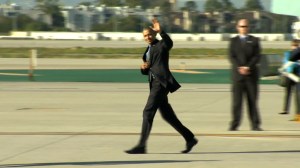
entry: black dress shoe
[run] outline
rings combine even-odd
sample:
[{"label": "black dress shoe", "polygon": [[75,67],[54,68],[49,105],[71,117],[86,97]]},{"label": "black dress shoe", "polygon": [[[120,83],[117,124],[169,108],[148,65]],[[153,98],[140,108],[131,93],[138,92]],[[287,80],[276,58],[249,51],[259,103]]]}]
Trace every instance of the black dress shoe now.
[{"label": "black dress shoe", "polygon": [[146,152],[146,151],[145,147],[135,147],[129,150],[124,151],[129,154],[145,154]]},{"label": "black dress shoe", "polygon": [[229,129],[229,131],[238,131],[237,127],[235,127],[231,126]]},{"label": "black dress shoe", "polygon": [[187,153],[191,151],[194,146],[198,143],[198,140],[194,138],[192,140],[187,142],[186,147],[186,149],[180,152],[183,153]]},{"label": "black dress shoe", "polygon": [[254,131],[262,131],[264,130],[259,127],[255,127],[251,129]]},{"label": "black dress shoe", "polygon": [[289,114],[289,113],[285,111],[280,113],[278,113],[284,115],[285,114]]}]

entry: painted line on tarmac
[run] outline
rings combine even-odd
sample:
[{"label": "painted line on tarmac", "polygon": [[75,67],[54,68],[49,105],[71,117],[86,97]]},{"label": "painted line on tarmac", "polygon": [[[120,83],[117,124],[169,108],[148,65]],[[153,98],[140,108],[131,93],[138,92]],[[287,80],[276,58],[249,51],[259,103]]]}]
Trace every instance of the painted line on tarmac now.
[{"label": "painted line on tarmac", "polygon": [[278,80],[279,78],[279,76],[264,76],[266,77],[262,77],[259,79],[264,80]]},{"label": "painted line on tarmac", "polygon": [[28,74],[16,73],[0,73],[0,75],[9,76],[28,76]]},{"label": "painted line on tarmac", "polygon": [[[82,136],[101,135],[109,136],[112,135],[140,135],[140,133],[130,133],[110,132],[0,132],[0,135],[14,135],[18,136],[27,135],[78,135]],[[232,134],[219,133],[211,134],[201,134],[199,133],[194,135],[198,136],[202,136],[217,137],[238,137],[238,138],[242,137],[246,137],[269,138],[300,138],[300,135],[282,134],[264,134],[260,133],[246,134],[248,133]],[[153,133],[150,135],[157,136],[180,136],[179,134],[175,133]]]},{"label": "painted line on tarmac", "polygon": [[188,70],[184,70],[178,69],[180,70],[176,69],[172,69],[174,70],[171,70],[171,72],[183,73],[190,74],[212,74],[212,72],[208,72],[198,71]]},{"label": "painted line on tarmac", "polygon": [[[0,73],[0,75],[7,76],[29,76],[29,74],[27,73],[23,74],[25,73]],[[36,74],[33,76],[42,76],[40,75],[36,75]]]}]

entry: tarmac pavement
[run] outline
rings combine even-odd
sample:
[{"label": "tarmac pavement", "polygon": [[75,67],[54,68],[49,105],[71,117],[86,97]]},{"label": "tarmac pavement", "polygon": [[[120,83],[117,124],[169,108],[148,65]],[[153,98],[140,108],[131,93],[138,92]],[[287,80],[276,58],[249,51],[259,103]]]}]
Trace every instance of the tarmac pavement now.
[{"label": "tarmac pavement", "polygon": [[182,84],[182,88],[178,92],[169,95],[169,100],[181,121],[195,133],[199,141],[198,145],[188,154],[181,154],[180,151],[184,149],[185,145],[184,141],[175,130],[163,121],[159,114],[155,118],[153,129],[148,144],[148,154],[142,155],[130,155],[123,152],[136,144],[139,138],[139,133],[141,128],[142,112],[148,93],[148,86],[144,83],[82,83],[74,82],[70,83],[0,82],[0,97],[1,101],[0,120],[0,167],[56,167],[60,168],[69,167],[141,167],[149,168],[176,167],[196,168],[200,167],[215,168],[219,167],[226,168],[238,167],[242,168],[259,167],[263,168],[270,167],[288,167],[292,168],[299,167],[300,139],[300,123],[289,121],[293,116],[294,108],[291,115],[278,115],[281,109],[283,92],[281,87],[274,85],[261,85],[260,102],[260,108],[264,131],[251,131],[246,112],[240,130],[235,132],[228,131],[230,116],[230,86],[225,84]]},{"label": "tarmac pavement", "polygon": [[[43,47],[48,48],[91,48],[99,47],[108,48],[138,48],[136,47],[144,48],[147,44],[143,41],[131,41],[125,40],[113,41],[79,40],[6,40],[0,39],[0,48],[16,48],[20,47],[35,48]],[[174,48],[228,48],[228,41],[188,41],[174,40]],[[261,41],[262,48],[272,48],[289,49],[290,41]]]},{"label": "tarmac pavement", "polygon": [[[34,69],[138,69],[142,63],[142,59],[65,59],[61,58],[57,59],[51,58],[37,58],[37,65]],[[170,59],[170,68],[173,69],[229,69],[229,61],[226,59]],[[0,58],[0,69],[6,70],[9,69],[29,69],[30,62],[30,58]]]},{"label": "tarmac pavement", "polygon": [[[257,168],[280,167],[294,168],[300,166],[299,158],[300,150],[300,123],[291,121],[295,111],[293,101],[290,115],[280,115],[283,103],[283,88],[276,85],[261,85],[259,103],[264,131],[251,131],[245,107],[242,125],[237,132],[228,131],[230,119],[231,92],[229,84],[196,84],[182,83],[182,87],[179,91],[169,95],[169,100],[181,121],[194,132],[200,143],[188,154],[181,154],[180,151],[184,149],[185,143],[182,137],[157,114],[148,144],[148,153],[144,155],[130,155],[123,152],[133,146],[138,142],[142,119],[142,111],[148,95],[148,85],[144,83],[50,82],[0,82],[0,89],[1,108],[0,113],[0,168],[13,167],[63,168],[86,167],[108,167],[117,168],[121,167],[162,168],[168,167],[177,168],[197,168],[201,167],[210,168]],[[140,60],[96,60],[93,64],[91,60],[81,60],[81,64],[75,60],[51,59],[43,59],[38,62],[38,68],[52,69],[67,68],[75,69],[96,68],[135,68]],[[186,64],[186,68],[207,66],[213,68],[220,68],[229,67],[225,60],[218,62],[210,60],[190,60]],[[26,69],[28,64],[27,59],[0,59],[2,69]],[[172,66],[182,66],[183,60],[172,60]]]}]

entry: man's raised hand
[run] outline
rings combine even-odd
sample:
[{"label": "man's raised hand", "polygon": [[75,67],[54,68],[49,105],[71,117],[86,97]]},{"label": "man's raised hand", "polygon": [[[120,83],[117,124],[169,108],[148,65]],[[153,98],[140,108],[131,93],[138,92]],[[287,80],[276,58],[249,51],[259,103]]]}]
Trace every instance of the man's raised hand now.
[{"label": "man's raised hand", "polygon": [[149,27],[155,31],[155,32],[160,33],[161,31],[160,23],[158,22],[157,18],[154,18],[152,19],[153,27]]}]

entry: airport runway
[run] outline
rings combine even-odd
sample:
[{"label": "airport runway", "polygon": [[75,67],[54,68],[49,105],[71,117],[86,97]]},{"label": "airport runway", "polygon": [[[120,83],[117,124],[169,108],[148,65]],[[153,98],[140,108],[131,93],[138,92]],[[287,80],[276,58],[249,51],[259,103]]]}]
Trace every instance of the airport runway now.
[{"label": "airport runway", "polygon": [[[182,88],[177,92],[169,95],[169,100],[182,122],[194,132],[200,143],[188,154],[179,153],[185,146],[184,141],[157,113],[148,145],[148,154],[142,155],[129,155],[123,152],[136,144],[139,138],[142,118],[142,112],[149,91],[147,83],[110,83],[88,82],[0,82],[0,97],[1,103],[0,116],[0,168],[10,168],[14,167],[29,168],[73,168],[77,167],[88,168],[130,168],[134,167],[145,168],[197,168],[201,167],[210,168],[264,168],[268,167],[277,168],[294,168],[300,166],[299,158],[300,150],[300,123],[289,121],[293,116],[295,109],[292,101],[291,114],[282,116],[278,114],[282,109],[283,88],[276,85],[265,84],[260,86],[260,98],[259,103],[262,119],[262,132],[251,131],[246,111],[244,115],[240,131],[234,132],[227,131],[230,119],[231,92],[229,84],[198,84],[182,83]],[[110,60],[98,60],[86,59],[82,60],[68,59],[38,59],[38,69],[116,69],[121,68],[136,69],[141,60],[130,59]],[[214,68],[218,69],[229,68],[228,60],[203,60],[171,60],[172,66],[179,69],[184,61],[185,69],[196,68]],[[0,58],[1,69],[28,69],[28,59]]]},{"label": "airport runway", "polygon": [[[34,48],[40,47],[55,48],[71,48],[78,47],[91,48],[95,47],[114,48],[130,48],[145,47],[146,43],[143,41],[101,41],[67,40],[0,40],[0,48],[10,48],[8,47],[17,48],[21,47]],[[174,48],[228,48],[228,41],[174,41]],[[289,49],[290,41],[262,41],[262,47],[265,48]]]},{"label": "airport runway", "polygon": [[263,122],[262,127],[265,131],[259,132],[251,131],[246,112],[240,131],[235,132],[227,131],[230,118],[230,85],[224,84],[182,84],[182,88],[178,92],[169,95],[169,100],[182,122],[194,132],[199,140],[199,143],[190,154],[179,154],[184,147],[184,140],[157,114],[149,141],[148,148],[148,154],[142,155],[129,155],[122,152],[136,144],[138,140],[142,118],[142,112],[148,93],[148,85],[144,83],[87,83],[74,82],[70,83],[62,82],[51,83],[35,82],[0,82],[0,89],[1,108],[0,113],[0,168],[18,167],[27,168],[61,168],[88,167],[130,168],[134,167],[145,168],[197,168],[201,167],[210,168],[264,168],[268,167],[277,168],[295,168],[300,166],[299,158],[300,150],[300,123],[289,121],[295,112],[292,107],[292,114],[283,116],[278,114],[281,110],[283,91],[278,85],[262,85],[259,104]]}]

